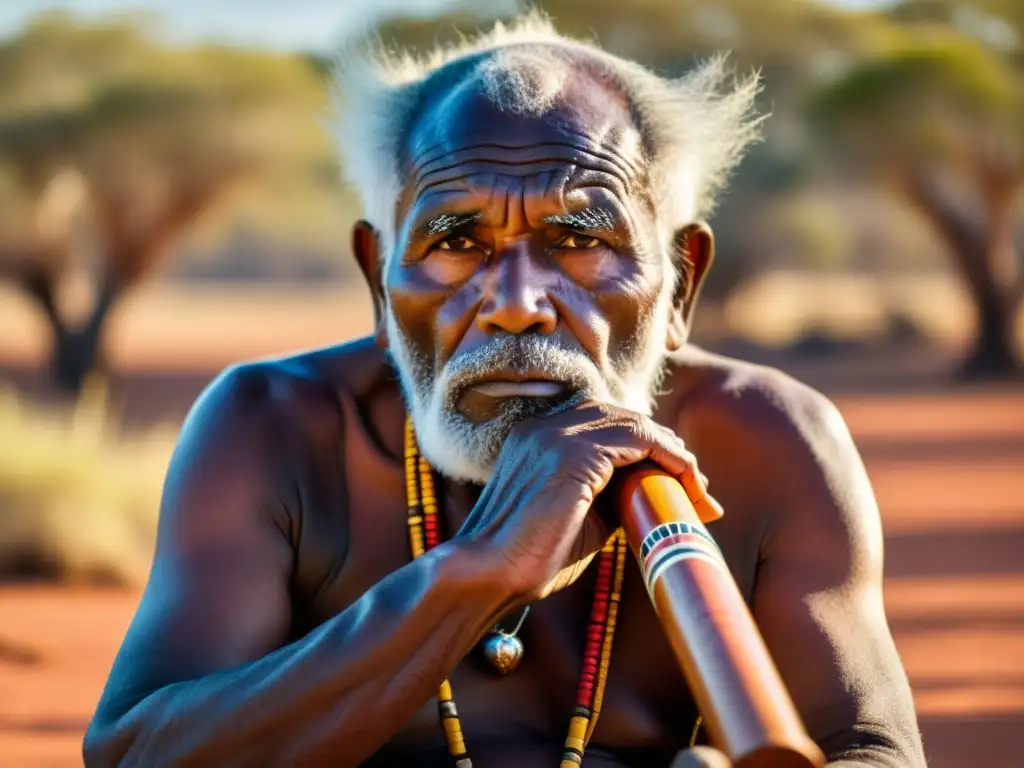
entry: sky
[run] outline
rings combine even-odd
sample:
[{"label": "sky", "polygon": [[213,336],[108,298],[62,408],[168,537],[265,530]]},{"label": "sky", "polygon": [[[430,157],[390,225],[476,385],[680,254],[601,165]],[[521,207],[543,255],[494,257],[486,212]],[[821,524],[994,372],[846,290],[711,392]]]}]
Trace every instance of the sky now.
[{"label": "sky", "polygon": [[[163,21],[160,28],[168,36],[182,40],[213,40],[291,50],[328,50],[360,32],[377,18],[401,11],[408,15],[430,16],[444,8],[457,5],[481,7],[485,2],[469,0],[62,0],[0,0],[0,38],[16,32],[36,15],[47,10],[64,9],[85,17],[101,17],[120,12],[143,10],[155,11]],[[824,0],[833,4],[854,8],[882,5],[887,0]],[[515,0],[503,0],[503,6]],[[488,5],[495,6],[494,0],[488,0]]]}]

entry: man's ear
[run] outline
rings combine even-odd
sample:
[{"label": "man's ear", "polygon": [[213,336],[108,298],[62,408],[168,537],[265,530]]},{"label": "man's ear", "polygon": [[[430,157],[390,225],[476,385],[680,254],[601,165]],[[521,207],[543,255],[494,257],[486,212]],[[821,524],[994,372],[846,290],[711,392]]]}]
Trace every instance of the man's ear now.
[{"label": "man's ear", "polygon": [[673,351],[681,347],[688,337],[692,315],[702,284],[714,257],[714,237],[710,228],[704,221],[687,225],[675,233],[672,243],[673,251],[671,255],[674,263],[678,265],[678,279],[673,298],[673,304],[666,343],[669,350]]},{"label": "man's ear", "polygon": [[388,341],[385,317],[385,304],[382,274],[383,263],[381,251],[379,234],[373,226],[364,220],[359,220],[354,225],[352,235],[352,250],[369,288],[373,303],[375,334],[376,343],[385,351],[388,347]]}]

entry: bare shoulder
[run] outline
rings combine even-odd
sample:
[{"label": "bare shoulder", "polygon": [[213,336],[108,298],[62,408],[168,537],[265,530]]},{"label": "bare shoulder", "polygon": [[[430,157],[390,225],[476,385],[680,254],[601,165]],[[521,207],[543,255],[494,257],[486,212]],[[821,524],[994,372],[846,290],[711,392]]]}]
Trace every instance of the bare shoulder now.
[{"label": "bare shoulder", "polygon": [[780,370],[714,354],[695,348],[691,348],[671,361],[664,394],[659,404],[664,421],[694,428],[712,428],[766,447],[781,447],[788,443],[813,449],[822,448],[829,441],[849,439],[849,433],[837,408],[827,396]]},{"label": "bare shoulder", "polygon": [[239,362],[221,371],[204,390],[193,406],[186,423],[217,421],[231,426],[250,438],[256,433],[269,430],[279,439],[283,436],[278,430],[326,429],[339,424],[343,402],[362,400],[379,390],[380,380],[388,376],[385,356],[368,339],[360,339],[349,343],[305,351],[292,355]]},{"label": "bare shoulder", "polygon": [[376,366],[372,351],[357,343],[317,349],[286,357],[240,362],[222,371],[200,394],[185,420],[167,472],[161,515],[165,528],[182,527],[206,532],[231,526],[244,528],[252,517],[267,517],[289,536],[296,533],[303,503],[313,488],[325,487],[322,478],[336,469],[335,462],[344,442],[346,415]]},{"label": "bare shoulder", "polygon": [[880,522],[876,502],[861,459],[847,425],[834,403],[820,392],[778,370],[691,349],[672,362],[662,402],[661,421],[674,427],[693,449],[711,481],[711,490],[740,523],[754,525],[763,532],[762,546],[799,536],[806,543],[826,544],[824,551],[841,552],[856,546],[872,560],[880,553]]}]

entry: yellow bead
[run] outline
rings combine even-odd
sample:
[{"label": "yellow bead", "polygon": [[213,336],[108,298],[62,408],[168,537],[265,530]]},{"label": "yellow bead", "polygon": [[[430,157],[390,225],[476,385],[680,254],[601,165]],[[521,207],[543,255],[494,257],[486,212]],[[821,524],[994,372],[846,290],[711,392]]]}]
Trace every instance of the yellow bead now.
[{"label": "yellow bead", "polygon": [[444,718],[442,722],[450,754],[455,755],[463,754],[466,750],[464,740],[459,721],[455,718]]},{"label": "yellow bead", "polygon": [[568,735],[570,739],[582,739],[584,734],[585,734],[589,719],[580,715],[576,715],[571,718]]}]

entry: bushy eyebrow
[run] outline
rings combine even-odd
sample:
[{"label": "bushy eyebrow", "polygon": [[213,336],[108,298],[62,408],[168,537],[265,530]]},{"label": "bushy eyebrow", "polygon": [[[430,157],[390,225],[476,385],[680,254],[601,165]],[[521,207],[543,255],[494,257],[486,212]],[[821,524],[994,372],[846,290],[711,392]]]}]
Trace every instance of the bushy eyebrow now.
[{"label": "bushy eyebrow", "polygon": [[481,211],[457,214],[445,213],[432,217],[416,227],[417,234],[427,237],[434,237],[454,232],[483,217]]},{"label": "bushy eyebrow", "polygon": [[[617,217],[613,212],[605,208],[584,208],[574,212],[550,215],[542,219],[545,223],[573,230],[582,233],[590,233],[612,235],[617,232]],[[454,233],[484,217],[482,211],[464,213],[442,213],[432,217],[415,227],[416,235],[427,238],[433,238]]]},{"label": "bushy eyebrow", "polygon": [[549,216],[544,219],[546,223],[568,228],[585,233],[614,233],[616,229],[616,216],[606,208],[585,208],[575,212]]}]

